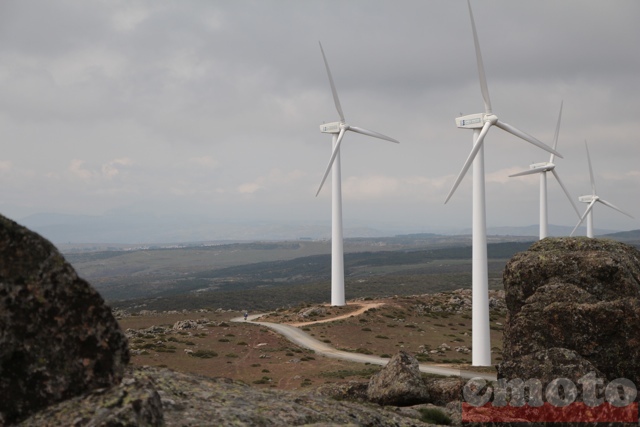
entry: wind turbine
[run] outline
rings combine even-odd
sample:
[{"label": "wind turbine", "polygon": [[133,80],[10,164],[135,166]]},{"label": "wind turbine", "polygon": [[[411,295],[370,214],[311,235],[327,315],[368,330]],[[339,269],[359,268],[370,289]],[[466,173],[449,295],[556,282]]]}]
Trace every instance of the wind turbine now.
[{"label": "wind turbine", "polygon": [[[548,236],[548,221],[547,198],[547,172],[552,172],[558,183],[561,187],[572,205],[579,218],[580,216],[579,211],[566,188],[555,170],[554,158],[555,156],[552,152],[548,162],[544,162],[531,164],[529,170],[514,174],[509,176],[512,177],[534,174],[540,174],[540,198],[539,239],[541,240]],[[555,150],[557,147],[559,131],[561,121],[563,104],[561,101],[560,111],[554,137],[554,142],[553,149]]]},{"label": "wind turbine", "polygon": [[583,203],[588,203],[588,206],[577,225],[574,228],[570,235],[571,237],[582,223],[586,217],[587,220],[587,237],[594,238],[593,219],[592,209],[597,201],[632,218],[634,217],[623,211],[609,202],[606,201],[597,196],[595,182],[587,143],[585,140],[585,145],[589,167],[591,185],[592,189],[592,195],[579,196],[579,201]]},{"label": "wind turbine", "polygon": [[488,131],[494,125],[524,140],[556,155],[562,157],[559,153],[533,137],[502,121],[492,112],[488,88],[481,53],[471,6],[469,0],[468,4],[474,41],[481,90],[485,106],[485,112],[455,118],[457,127],[467,129],[473,129],[473,148],[446,199],[445,204],[450,199],[473,162],[473,203],[472,248],[472,365],[477,366],[491,366],[491,352],[489,318],[488,283],[488,269],[486,231],[485,187],[483,142]]},{"label": "wind turbine", "polygon": [[341,106],[325,53],[320,42],[319,42],[333,96],[334,102],[341,121],[319,125],[321,132],[332,134],[332,153],[327,167],[316,194],[318,196],[330,171],[332,171],[332,252],[331,297],[331,306],[345,306],[343,236],[342,213],[341,178],[340,155],[340,145],[347,130],[396,143],[399,141],[379,133],[347,124]]}]

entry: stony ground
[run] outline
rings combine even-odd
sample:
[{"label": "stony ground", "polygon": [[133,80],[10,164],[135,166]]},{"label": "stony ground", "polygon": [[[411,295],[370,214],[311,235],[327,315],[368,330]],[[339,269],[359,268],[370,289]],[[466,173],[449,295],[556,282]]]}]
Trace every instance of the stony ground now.
[{"label": "stony ground", "polygon": [[[297,347],[268,329],[250,322],[234,323],[229,319],[242,316],[242,312],[219,311],[145,313],[135,316],[119,313],[119,321],[129,338],[134,366],[156,366],[213,377],[227,377],[260,387],[290,390],[312,388],[325,384],[368,379],[380,367],[337,360],[316,355],[312,351]],[[264,321],[298,324],[300,328],[316,338],[340,349],[388,357],[402,349],[416,356],[421,362],[458,367],[469,367],[471,340],[470,291],[460,290],[440,294],[370,300],[352,301],[347,307],[304,306],[278,311],[260,319]],[[502,292],[491,292],[491,327],[494,364],[500,361],[502,329],[506,312]],[[359,314],[353,314],[365,304],[380,304]],[[327,321],[341,316],[341,320]]]}]

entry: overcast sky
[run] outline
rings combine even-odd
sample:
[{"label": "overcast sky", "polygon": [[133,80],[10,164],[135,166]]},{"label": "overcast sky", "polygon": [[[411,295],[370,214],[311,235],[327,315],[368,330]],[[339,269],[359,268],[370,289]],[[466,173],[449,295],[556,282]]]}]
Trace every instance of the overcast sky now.
[{"label": "overcast sky", "polygon": [[[455,128],[454,117],[483,111],[467,4],[464,0],[235,1],[2,0],[0,10],[0,212],[15,219],[42,212],[95,215],[123,212],[208,216],[213,220],[330,221],[330,184],[314,197],[331,152],[331,135],[319,133],[319,124],[338,120],[318,43],[324,46],[347,122],[400,139],[399,145],[348,132],[341,149],[345,224],[388,224],[415,227],[416,231],[440,227],[471,227],[471,173],[446,205],[444,201],[471,148],[472,131]],[[473,0],[473,7],[494,112],[502,119],[551,145],[561,100],[565,101],[556,170],[574,197],[591,192],[584,140],[589,142],[598,192],[604,199],[640,218],[640,3],[636,0],[587,1],[583,0]],[[538,224],[538,176],[508,178],[509,174],[528,169],[529,164],[548,160],[549,154],[494,127],[485,140],[488,226]],[[549,223],[574,226],[578,219],[558,185],[549,177]],[[600,205],[595,207],[595,227],[623,230],[640,228],[640,223]]]}]

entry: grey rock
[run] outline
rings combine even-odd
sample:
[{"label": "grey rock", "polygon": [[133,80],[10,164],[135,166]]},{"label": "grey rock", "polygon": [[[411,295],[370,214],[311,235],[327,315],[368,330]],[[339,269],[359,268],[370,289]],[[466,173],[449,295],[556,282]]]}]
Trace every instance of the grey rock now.
[{"label": "grey rock", "polygon": [[325,308],[321,306],[315,306],[317,307],[313,307],[301,310],[298,314],[299,317],[307,318],[317,316],[321,316],[326,314],[326,308]]},{"label": "grey rock", "polygon": [[463,399],[462,393],[463,387],[466,381],[460,378],[429,378],[425,380],[429,395],[429,400],[432,404],[445,406],[450,402],[459,401]]},{"label": "grey rock", "polygon": [[129,359],[127,341],[116,320],[100,295],[86,282],[78,277],[75,271],[51,243],[37,234],[0,215],[0,397],[0,421],[11,424],[49,405],[81,394],[94,389],[108,387],[119,383]]},{"label": "grey rock", "polygon": [[545,383],[560,376],[575,380],[590,371],[609,380],[624,377],[638,384],[640,380],[640,315],[640,252],[632,246],[609,240],[583,238],[547,238],[533,244],[529,250],[515,255],[506,265],[503,277],[508,314],[504,329],[503,360],[498,367],[498,377],[508,379],[519,378],[523,379],[538,378]]},{"label": "grey rock", "polygon": [[181,331],[188,330],[193,330],[202,328],[202,326],[197,323],[197,322],[193,320],[188,319],[186,320],[180,320],[176,322],[173,326],[173,330]]},{"label": "grey rock", "polygon": [[174,402],[163,402],[153,384],[153,380],[148,376],[130,374],[118,385],[110,388],[98,389],[81,396],[73,398],[49,407],[20,423],[20,427],[63,426],[107,426],[111,427],[164,426],[163,405],[171,406]]},{"label": "grey rock", "polygon": [[417,420],[403,416],[376,406],[344,400],[340,401],[317,392],[311,391],[305,393],[256,388],[224,378],[210,378],[196,375],[179,373],[168,369],[146,367],[136,369],[133,373],[135,378],[149,379],[163,400],[164,422],[169,426],[203,426],[207,425],[242,426],[282,426],[307,425],[319,426],[338,425],[393,427],[404,427],[425,425]]},{"label": "grey rock", "polygon": [[408,406],[420,403],[426,403],[429,399],[429,393],[420,373],[418,361],[413,356],[402,350],[395,354],[390,360],[384,368],[372,376],[369,382],[367,392],[367,396],[370,401],[384,405]]}]

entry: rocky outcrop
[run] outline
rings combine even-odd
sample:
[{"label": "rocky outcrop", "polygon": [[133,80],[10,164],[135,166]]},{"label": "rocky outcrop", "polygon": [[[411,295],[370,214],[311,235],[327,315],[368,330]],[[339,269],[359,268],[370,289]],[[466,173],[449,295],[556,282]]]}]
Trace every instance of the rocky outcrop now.
[{"label": "rocky outcrop", "polygon": [[120,383],[129,355],[126,339],[115,319],[99,294],[86,282],[78,277],[74,270],[49,241],[6,218],[0,217],[0,425],[21,419],[49,405],[81,394],[93,389],[107,387]]},{"label": "rocky outcrop", "polygon": [[298,393],[254,388],[225,378],[212,378],[180,373],[166,369],[146,367],[130,371],[120,385],[108,390],[95,391],[82,398],[74,399],[49,408],[24,422],[24,426],[82,426],[86,425],[115,426],[223,426],[261,426],[332,425],[405,427],[424,425],[419,420],[374,406],[336,400],[316,393]]},{"label": "rocky outcrop", "polygon": [[369,382],[367,392],[367,396],[370,401],[384,405],[407,406],[427,402],[429,398],[429,393],[420,373],[418,361],[411,355],[404,351],[400,351],[393,356],[384,368],[372,376]]},{"label": "rocky outcrop", "polygon": [[20,427],[67,426],[165,426],[165,421],[161,398],[150,377],[133,372],[129,372],[119,385],[109,388],[98,389],[81,396],[76,397],[51,406],[20,423]]},{"label": "rocky outcrop", "polygon": [[178,331],[187,331],[191,330],[204,329],[204,324],[208,323],[208,319],[204,319],[192,320],[188,319],[186,320],[179,320],[174,324],[172,329]]},{"label": "rocky outcrop", "polygon": [[504,271],[505,296],[508,312],[504,333],[503,360],[498,367],[498,375],[502,378],[536,378],[545,383],[561,376],[574,380],[589,372],[611,380],[624,377],[640,385],[640,260],[640,252],[631,246],[608,240],[581,238],[548,238],[532,245],[528,251],[517,254],[509,261]]},{"label": "rocky outcrop", "polygon": [[316,307],[306,308],[299,311],[298,316],[302,318],[307,318],[326,315],[327,311],[325,307],[319,306],[314,306]]},{"label": "rocky outcrop", "polygon": [[[433,313],[453,313],[460,314],[469,313],[472,308],[472,290],[467,288],[446,292],[421,295],[415,297],[416,302],[412,310],[421,315],[427,315]],[[504,297],[504,290],[489,290],[489,308],[493,311],[500,311],[505,310]]]},{"label": "rocky outcrop", "polygon": [[466,380],[461,378],[451,377],[442,378],[434,377],[425,379],[425,383],[429,394],[429,401],[435,405],[446,406],[452,402],[460,402],[463,398],[462,390]]}]

